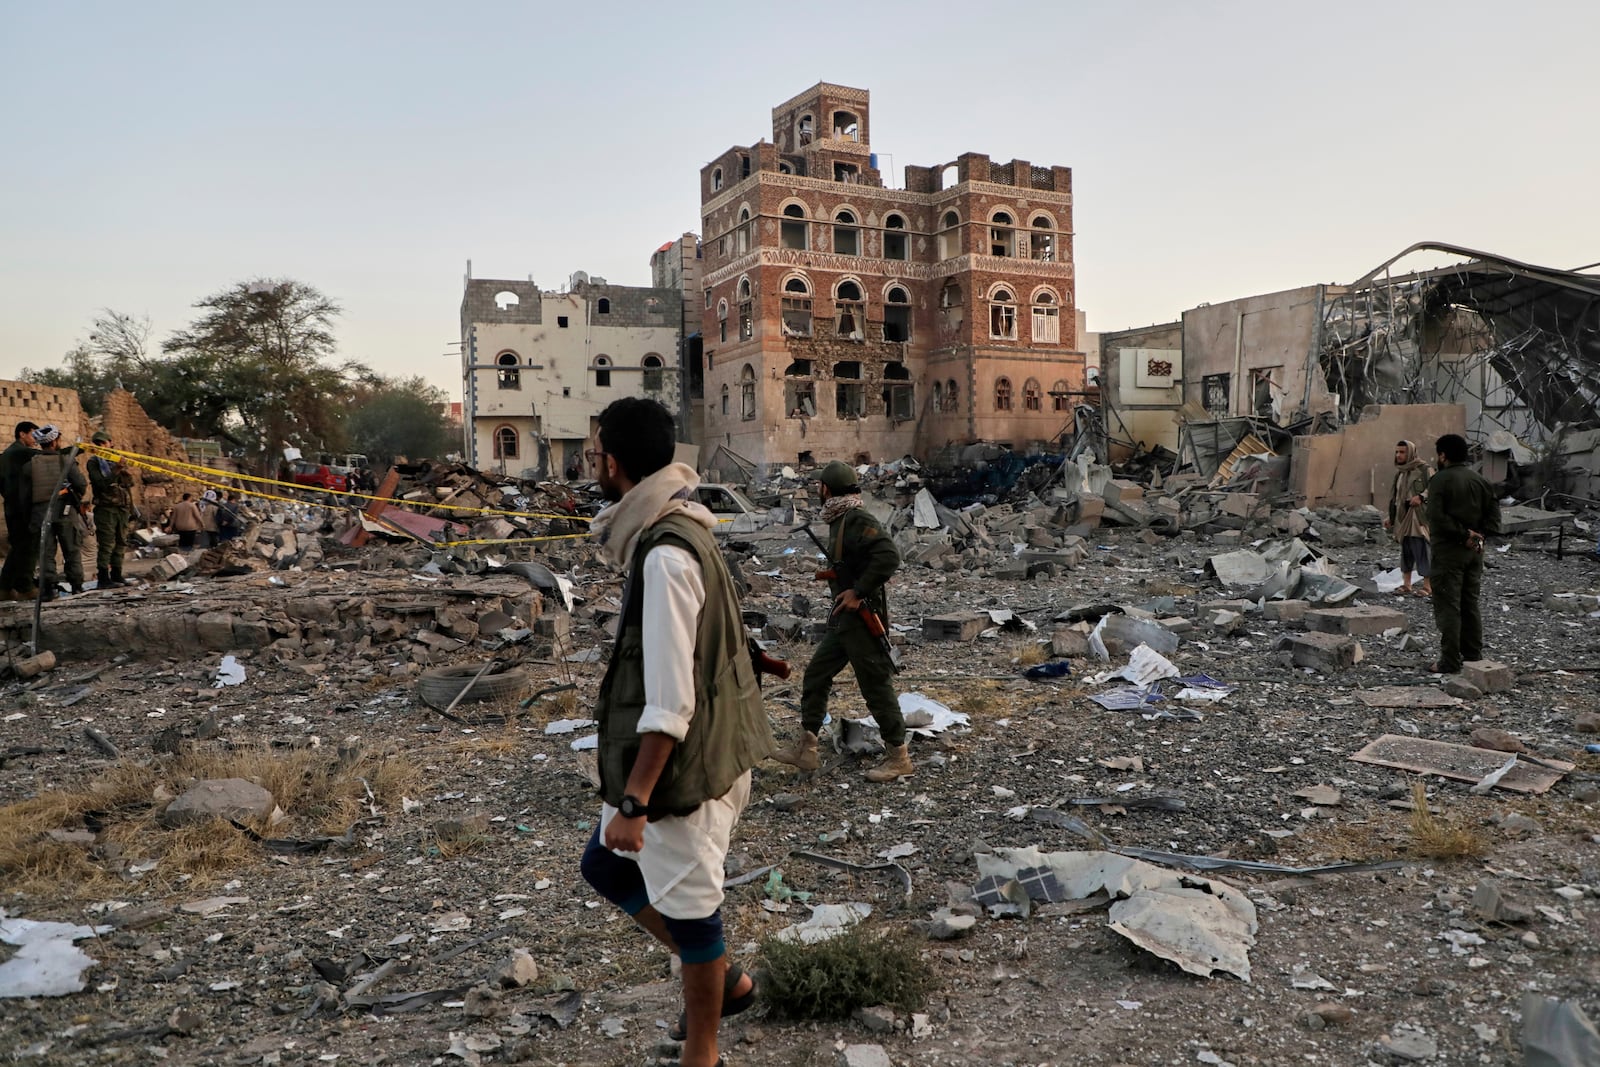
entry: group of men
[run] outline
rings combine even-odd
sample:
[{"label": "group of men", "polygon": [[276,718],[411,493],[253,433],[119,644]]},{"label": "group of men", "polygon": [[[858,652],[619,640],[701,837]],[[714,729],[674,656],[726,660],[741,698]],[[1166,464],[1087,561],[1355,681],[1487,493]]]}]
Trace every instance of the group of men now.
[{"label": "group of men", "polygon": [[[1412,441],[1398,441],[1394,456],[1396,472],[1384,525],[1401,546],[1401,583],[1395,592],[1430,597],[1440,640],[1440,656],[1428,667],[1432,673],[1451,674],[1461,670],[1463,663],[1483,659],[1483,627],[1480,603],[1486,538],[1500,533],[1500,508],[1492,485],[1469,465],[1469,443],[1459,434],[1446,434],[1435,441],[1436,468],[1430,468]],[[1421,578],[1421,587],[1413,589],[1412,573]]]},{"label": "group of men", "polygon": [[[13,442],[0,455],[0,493],[3,497],[8,549],[0,574],[0,600],[55,600],[63,573],[73,595],[84,591],[83,540],[88,531],[86,517],[92,513],[96,542],[96,578],[100,589],[127,586],[122,571],[128,525],[133,509],[133,478],[123,465],[99,455],[89,457],[87,477],[76,461],[75,450],[61,451],[61,432],[52,424],[16,423]],[[96,445],[111,445],[111,436],[102,430],[91,438]]]}]

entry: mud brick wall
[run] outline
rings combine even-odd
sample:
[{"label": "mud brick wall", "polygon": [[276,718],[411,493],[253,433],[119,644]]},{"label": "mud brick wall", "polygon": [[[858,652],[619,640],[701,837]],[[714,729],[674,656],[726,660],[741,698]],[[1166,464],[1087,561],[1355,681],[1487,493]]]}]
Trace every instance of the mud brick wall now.
[{"label": "mud brick wall", "polygon": [[[187,462],[187,455],[180,441],[150,417],[132,393],[118,388],[106,396],[100,427],[111,435],[114,448],[180,462]],[[164,474],[133,467],[135,501],[152,521],[184,492],[199,493],[205,487]]]}]

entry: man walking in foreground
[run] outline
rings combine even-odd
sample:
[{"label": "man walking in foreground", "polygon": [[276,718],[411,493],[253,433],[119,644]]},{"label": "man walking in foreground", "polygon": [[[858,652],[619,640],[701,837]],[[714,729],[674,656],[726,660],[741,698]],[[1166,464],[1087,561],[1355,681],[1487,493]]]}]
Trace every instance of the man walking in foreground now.
[{"label": "man walking in foreground", "polygon": [[1438,470],[1429,483],[1426,495],[1426,518],[1431,537],[1433,610],[1440,637],[1440,657],[1429,669],[1435,673],[1457,673],[1464,662],[1483,659],[1483,627],[1480,602],[1486,536],[1500,533],[1500,509],[1491,484],[1468,466],[1468,444],[1461,435],[1447,434],[1436,442]]},{"label": "man walking in foreground", "polygon": [[883,784],[915,773],[908,751],[906,729],[892,682],[894,667],[878,638],[871,634],[859,610],[865,606],[887,620],[886,583],[900,564],[899,552],[879,521],[864,508],[855,470],[837,459],[824,466],[819,475],[823,504],[822,517],[829,525],[828,548],[833,574],[829,585],[834,597],[828,632],[817,646],[803,679],[801,703],[802,733],[791,748],[772,757],[807,772],[819,767],[818,735],[823,725],[833,679],[847,664],[851,666],[866,704],[880,730],[888,754],[881,765],[866,772],[867,780]]},{"label": "man walking in foreground", "polygon": [[1397,469],[1384,526],[1401,546],[1401,584],[1395,595],[1412,593],[1412,571],[1423,579],[1419,596],[1431,596],[1429,546],[1429,534],[1424,511],[1427,486],[1433,472],[1425,460],[1419,457],[1417,447],[1413,442],[1404,440],[1397,443],[1394,460]]},{"label": "man walking in foreground", "polygon": [[672,414],[655,401],[629,397],[610,404],[599,417],[596,447],[588,454],[609,507],[591,524],[603,558],[627,576],[614,651],[597,699],[602,813],[581,861],[584,879],[681,959],[685,1009],[674,1037],[683,1040],[681,1067],[713,1067],[722,1063],[716,1046],[719,1018],[746,1010],[754,1001],[754,982],[740,967],[727,965],[721,911],[725,861],[732,831],[750,795],[750,769],[774,747],[750,657],[734,585],[712,534],[716,519],[692,498],[699,479],[691,468],[675,462]]}]

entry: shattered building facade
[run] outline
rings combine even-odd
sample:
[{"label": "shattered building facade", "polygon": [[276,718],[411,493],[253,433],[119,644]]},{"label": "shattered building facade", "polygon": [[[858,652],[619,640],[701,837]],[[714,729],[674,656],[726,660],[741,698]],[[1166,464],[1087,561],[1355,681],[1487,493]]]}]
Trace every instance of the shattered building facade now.
[{"label": "shattered building facade", "polygon": [[682,294],[678,289],[611,285],[578,272],[566,291],[543,291],[532,281],[467,278],[460,312],[464,456],[467,465],[530,478],[559,476],[575,469],[587,471],[582,454],[593,438],[598,414],[613,400],[627,396],[650,397],[677,411],[680,397],[679,370]]},{"label": "shattered building facade", "polygon": [[[1380,503],[1394,439],[1428,441],[1445,432],[1462,432],[1485,453],[1530,463],[1541,448],[1547,453],[1550,487],[1593,500],[1600,480],[1600,275],[1538,267],[1456,245],[1415,244],[1350,285],[1319,284],[1188,309],[1179,321],[1101,335],[1103,429],[1112,458],[1164,446],[1209,477],[1248,435],[1279,453],[1294,451],[1293,489],[1306,503]],[[1391,272],[1397,261],[1418,251],[1462,257],[1460,264],[1405,273]],[[1511,460],[1499,465],[1507,481]]]},{"label": "shattered building facade", "polygon": [[931,453],[947,445],[983,440],[1025,446],[1054,439],[1073,421],[1074,395],[1083,393],[1082,321],[1074,301],[1071,170],[968,153],[941,167],[907,166],[904,189],[887,189],[870,146],[870,101],[868,91],[821,82],[772,110],[772,140],[728,149],[700,171],[705,268],[701,329],[704,340],[704,457],[721,446],[759,465],[799,464],[834,456],[864,462]]}]

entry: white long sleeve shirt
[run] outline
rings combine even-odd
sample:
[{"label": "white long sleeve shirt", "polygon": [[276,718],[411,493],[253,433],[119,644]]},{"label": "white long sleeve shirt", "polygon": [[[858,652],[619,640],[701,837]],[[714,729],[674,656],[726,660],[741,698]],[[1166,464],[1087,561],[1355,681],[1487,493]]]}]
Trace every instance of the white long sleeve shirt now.
[{"label": "white long sleeve shirt", "polygon": [[707,598],[699,559],[689,550],[673,545],[661,545],[648,552],[640,574],[644,583],[642,612],[645,706],[637,727],[639,733],[662,733],[682,742],[694,714],[696,697],[695,662],[695,643],[699,620]]}]

